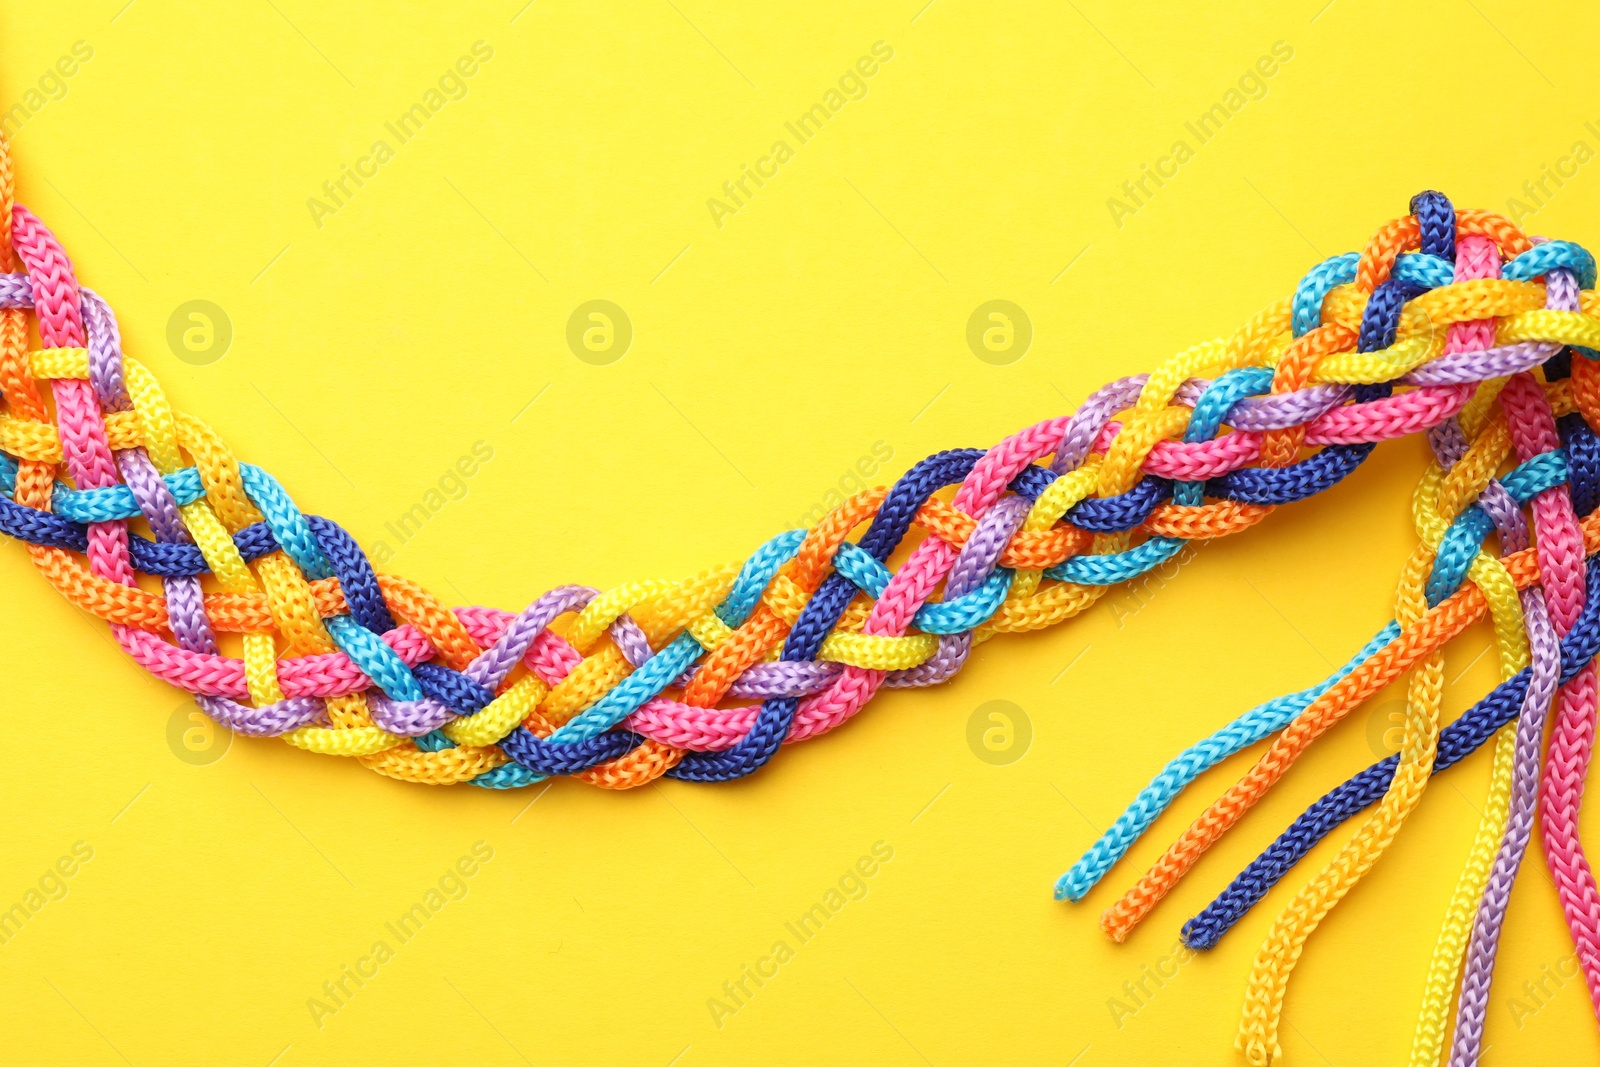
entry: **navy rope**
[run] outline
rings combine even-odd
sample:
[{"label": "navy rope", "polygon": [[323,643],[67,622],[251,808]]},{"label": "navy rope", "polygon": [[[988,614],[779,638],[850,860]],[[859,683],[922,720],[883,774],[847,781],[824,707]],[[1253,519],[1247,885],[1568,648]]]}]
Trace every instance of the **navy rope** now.
[{"label": "navy rope", "polygon": [[[1314,803],[1219,894],[1215,900],[1182,927],[1183,941],[1194,949],[1210,949],[1315,845],[1348,819],[1382,798],[1398,765],[1399,755],[1392,755],[1356,775]],[[1479,748],[1518,714],[1532,677],[1531,667],[1524,669],[1500,685],[1441,731],[1433,774],[1446,770]],[[1600,496],[1600,440],[1579,415],[1568,415],[1558,422],[1565,448],[1569,482],[1575,507],[1583,514],[1592,513]],[[1600,554],[1587,560],[1586,601],[1575,625],[1560,644],[1561,684],[1571,680],[1600,650],[1600,561]]]}]

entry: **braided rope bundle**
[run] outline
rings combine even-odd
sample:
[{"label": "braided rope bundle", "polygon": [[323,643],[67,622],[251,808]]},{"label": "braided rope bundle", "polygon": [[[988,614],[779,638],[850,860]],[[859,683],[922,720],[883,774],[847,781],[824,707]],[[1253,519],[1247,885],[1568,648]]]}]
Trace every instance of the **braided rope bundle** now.
[{"label": "braided rope bundle", "polygon": [[[341,526],[303,513],[266,470],[239,461],[205,422],[172,408],[150,372],[123,352],[115,318],[102,298],[80,286],[55,236],[12,197],[12,166],[0,135],[0,531],[25,543],[36,567],[70,601],[107,622],[116,641],[147,671],[187,691],[222,726],[356,761],[399,780],[510,789],[565,775],[607,788],[631,788],[663,776],[713,782],[752,774],[784,744],[828,732],[859,711],[881,687],[934,685],[955,675],[979,640],[1060,623],[1198,541],[1233,534],[1344,479],[1382,441],[1425,432],[1436,457],[1412,500],[1419,545],[1400,578],[1394,620],[1327,681],[1253,709],[1174,759],[1058,884],[1057,896],[1081,899],[1200,772],[1275,734],[1265,753],[1104,916],[1104,929],[1120,941],[1326,730],[1391,681],[1410,677],[1403,747],[1320,799],[1183,930],[1190,946],[1210,948],[1324,835],[1371,807],[1354,837],[1282,912],[1254,963],[1239,1041],[1251,1063],[1273,1061],[1287,982],[1315,926],[1379,859],[1436,774],[1497,736],[1491,795],[1431,964],[1412,1063],[1477,1062],[1494,957],[1508,896],[1537,822],[1592,998],[1600,994],[1600,900],[1576,827],[1594,737],[1600,621],[1600,320],[1593,257],[1573,243],[1531,240],[1497,214],[1455,210],[1440,193],[1423,193],[1360,252],[1331,258],[1237,332],[1094,392],[1077,412],[1029,426],[990,449],[941,452],[913,466],[893,487],[857,493],[810,529],[780,533],[743,561],[682,580],[552,589],[520,612],[447,607],[410,581],[378,572]],[[1441,729],[1442,646],[1486,614],[1495,625],[1503,683],[1469,711]],[[30,313],[42,346],[29,350]]]}]

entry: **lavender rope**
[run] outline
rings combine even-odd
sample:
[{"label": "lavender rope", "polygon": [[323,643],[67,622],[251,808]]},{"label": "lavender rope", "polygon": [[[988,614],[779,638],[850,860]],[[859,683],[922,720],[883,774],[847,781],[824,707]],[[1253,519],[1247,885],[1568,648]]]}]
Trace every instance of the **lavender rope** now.
[{"label": "lavender rope", "polygon": [[[1514,752],[1511,807],[1505,832],[1495,856],[1470,936],[1463,979],[1455,1018],[1449,1067],[1465,1067],[1479,1063],[1492,976],[1511,891],[1530,842],[1542,773],[1542,741],[1559,671],[1559,640],[1550,619],[1542,590],[1534,586],[1522,594],[1534,671],[1529,689],[1519,714]],[[1558,269],[1547,276],[1546,306],[1555,310],[1575,310],[1578,305],[1578,285],[1572,273]],[[1514,551],[1522,545],[1510,545],[1506,551]]]},{"label": "lavender rope", "polygon": [[1540,589],[1531,588],[1521,594],[1532,660],[1532,677],[1517,721],[1511,805],[1506,831],[1497,850],[1470,937],[1449,1062],[1452,1067],[1478,1062],[1493,970],[1509,896],[1531,838],[1540,783],[1542,738],[1559,675],[1559,645]]}]

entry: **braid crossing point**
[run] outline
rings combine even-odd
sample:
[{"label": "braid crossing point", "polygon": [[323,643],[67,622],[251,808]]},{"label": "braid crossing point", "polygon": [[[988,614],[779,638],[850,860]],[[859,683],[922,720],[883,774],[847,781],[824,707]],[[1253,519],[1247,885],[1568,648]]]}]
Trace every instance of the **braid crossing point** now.
[{"label": "braid crossing point", "polygon": [[[1577,834],[1577,815],[1594,735],[1600,568],[1584,560],[1600,551],[1600,419],[1600,357],[1591,340],[1566,330],[1536,331],[1488,309],[1482,316],[1428,314],[1422,328],[1435,352],[1398,379],[1414,386],[1468,383],[1470,396],[1426,431],[1438,461],[1424,475],[1412,504],[1421,544],[1404,570],[1394,620],[1345,666],[1317,686],[1255,708],[1175,759],[1057,883],[1057,896],[1081,900],[1197,775],[1255,741],[1278,735],[1249,772],[1198,819],[1102,918],[1106,933],[1121,941],[1286,772],[1313,741],[1384,686],[1409,674],[1408,708],[1400,751],[1320,800],[1183,931],[1190,947],[1209,948],[1319,840],[1368,805],[1378,806],[1338,856],[1291,901],[1257,955],[1246,998],[1238,1046],[1252,1064],[1281,1059],[1278,1031],[1290,976],[1317,924],[1373,867],[1420,799],[1431,775],[1458,762],[1516,718],[1517,726],[1500,734],[1484,815],[1434,953],[1412,1052],[1412,1064],[1439,1064],[1447,1032],[1453,1032],[1451,1064],[1478,1063],[1500,924],[1539,803],[1548,857],[1592,998],[1599,992],[1600,898]],[[1527,311],[1529,323],[1580,320],[1594,311],[1592,260],[1564,242],[1520,243],[1430,191],[1414,199],[1412,215],[1381,232],[1374,245],[1406,247],[1387,272],[1366,273],[1367,254],[1332,259],[1307,275],[1294,301],[1322,314],[1293,317],[1297,339],[1326,327],[1327,308],[1340,292],[1322,280],[1328,273],[1359,288],[1365,276],[1375,279],[1356,340],[1356,351],[1394,350],[1406,343],[1411,311],[1448,291],[1492,293],[1506,280],[1539,279],[1542,309]],[[1441,730],[1442,646],[1487,613],[1494,621],[1503,682],[1488,698]],[[1450,256],[1451,282],[1411,282],[1402,271],[1408,256]],[[1553,700],[1557,725],[1541,778],[1540,749]],[[1393,308],[1394,330],[1370,325],[1374,307]],[[1483,543],[1491,532],[1499,535],[1499,553]],[[1274,370],[1276,388],[1292,342]]]},{"label": "braid crossing point", "polygon": [[[1435,457],[1412,502],[1420,544],[1401,575],[1395,617],[1333,677],[1252,710],[1175,759],[1057,885],[1058,896],[1081,900],[1201,772],[1269,736],[1267,753],[1105,914],[1104,928],[1120,941],[1319,737],[1390,681],[1411,678],[1402,749],[1321,799],[1183,931],[1191,946],[1210,947],[1322,837],[1366,807],[1377,807],[1333,862],[1293,899],[1255,961],[1239,1044],[1253,1063],[1271,1062],[1290,973],[1317,925],[1390,846],[1431,779],[1501,732],[1489,801],[1436,951],[1413,1062],[1437,1062],[1449,1030],[1452,1063],[1476,1062],[1500,922],[1536,818],[1592,997],[1600,990],[1600,894],[1577,834],[1583,784],[1594,745],[1600,613],[1600,316],[1593,258],[1577,244],[1531,240],[1497,214],[1457,210],[1439,193],[1423,193],[1360,252],[1330,258],[1237,332],[1095,391],[1077,411],[1024,428],[988,450],[943,451],[917,463],[894,486],[857,493],[810,529],[782,532],[739,562],[680,581],[642,580],[607,591],[560,585],[517,612],[445,605],[407,579],[379,573],[354,539],[332,520],[304,514],[270,473],[238,459],[209,425],[172,407],[150,371],[123,352],[115,318],[102,298],[79,285],[61,245],[37,217],[13,201],[11,161],[0,142],[0,531],[25,544],[36,567],[65,598],[108,624],[117,643],[150,673],[187,691],[223,727],[354,760],[402,781],[510,789],[562,775],[607,788],[632,788],[664,776],[711,783],[751,775],[788,744],[836,729],[884,687],[930,686],[952,678],[983,639],[1058,624],[1197,542],[1239,532],[1347,477],[1381,441],[1426,433]],[[1444,644],[1486,615],[1495,625],[1503,682],[1477,706],[1440,729]],[[1454,1028],[1443,1020],[1460,985]]]}]

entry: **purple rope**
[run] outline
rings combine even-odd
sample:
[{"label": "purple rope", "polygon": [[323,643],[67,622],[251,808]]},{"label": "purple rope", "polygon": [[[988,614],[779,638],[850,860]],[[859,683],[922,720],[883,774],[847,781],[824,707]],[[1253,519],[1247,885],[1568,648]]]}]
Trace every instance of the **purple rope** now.
[{"label": "purple rope", "polygon": [[1491,978],[1510,893],[1531,838],[1540,782],[1542,737],[1559,674],[1559,645],[1540,589],[1534,587],[1521,593],[1530,647],[1533,674],[1517,720],[1511,806],[1506,830],[1495,856],[1470,937],[1449,1062],[1452,1067],[1479,1061]]},{"label": "purple rope", "polygon": [[1560,345],[1547,342],[1520,342],[1512,345],[1482,350],[1461,352],[1443,356],[1410,372],[1401,380],[1407,384],[1420,385],[1446,385],[1475,383],[1489,378],[1508,377],[1513,374],[1527,371],[1545,362],[1560,350]]},{"label": "purple rope", "polygon": [[[1342,404],[1352,393],[1352,387],[1340,385],[1314,385],[1293,392],[1243,398],[1229,410],[1228,421],[1236,430],[1263,431],[1301,425]],[[1058,474],[1077,469],[1083,462],[1104,427],[1118,411],[1125,410],[1136,401],[1149,379],[1149,374],[1138,374],[1119,379],[1099,389],[1087,399],[1069,422],[1051,467]],[[1180,386],[1175,396],[1178,403],[1191,407],[1212,384],[1208,379],[1189,379]]]},{"label": "purple rope", "polygon": [[98,401],[105,410],[128,410],[131,406],[125,385],[120,333],[116,318],[106,301],[97,294],[85,288],[80,290],[87,340],[89,379]]},{"label": "purple rope", "polygon": [[598,594],[596,590],[574,585],[556,587],[538,598],[509,623],[499,640],[468,666],[464,672],[471,680],[490,690],[497,689],[517,663],[525,656],[540,632],[562,614],[580,611]]},{"label": "purple rope", "polygon": [[[496,642],[463,671],[464,676],[492,694],[527,653],[536,638],[560,615],[580,611],[598,595],[597,589],[570,585],[555,588],[534,601],[513,619]],[[444,726],[460,717],[455,708],[431,696],[413,701],[396,700],[375,692],[369,695],[370,716],[375,725],[398,736],[420,737]],[[607,631],[630,665],[636,669],[654,654],[641,627],[629,615],[621,615]]]},{"label": "purple rope", "polygon": [[323,699],[307,697],[291,698],[257,708],[247,707],[230,698],[199,695],[196,700],[207,715],[220,724],[236,732],[252,736],[276,736],[304,726],[326,723]]},{"label": "purple rope", "polygon": [[[1559,673],[1559,646],[1542,590],[1535,587],[1521,593],[1534,669],[1528,692],[1519,714],[1514,751],[1511,807],[1505,832],[1495,856],[1470,936],[1463,979],[1454,1022],[1450,1067],[1464,1067],[1477,1064],[1481,1055],[1490,985],[1511,892],[1530,841],[1541,781],[1543,736]],[[1578,305],[1578,287],[1575,277],[1566,270],[1551,271],[1546,277],[1546,307],[1558,310],[1574,310]],[[1507,552],[1527,545],[1525,536],[1520,544],[1506,545]]]},{"label": "purple rope", "polygon": [[1124,410],[1135,402],[1149,378],[1149,374],[1139,374],[1122,378],[1107,384],[1090,395],[1071,418],[1055,453],[1051,468],[1058,475],[1081,467],[1104,426],[1118,411]]},{"label": "purple rope", "polygon": [[[1002,552],[1026,517],[1030,503],[1022,497],[1007,496],[984,513],[947,576],[944,598],[948,600],[967,594],[979,587],[996,568]],[[939,636],[935,654],[922,664],[901,672],[900,685],[919,686],[943,683],[960,670],[970,654],[973,643],[973,631]]]}]

